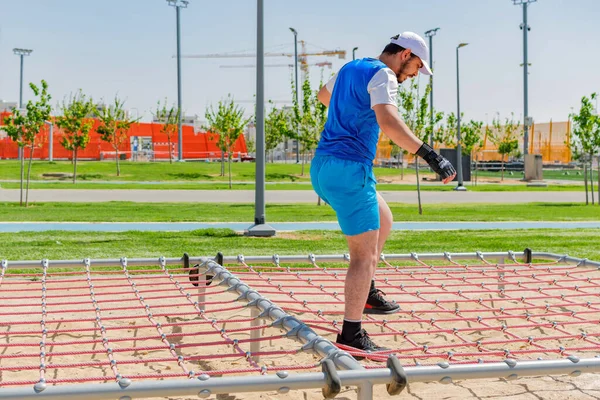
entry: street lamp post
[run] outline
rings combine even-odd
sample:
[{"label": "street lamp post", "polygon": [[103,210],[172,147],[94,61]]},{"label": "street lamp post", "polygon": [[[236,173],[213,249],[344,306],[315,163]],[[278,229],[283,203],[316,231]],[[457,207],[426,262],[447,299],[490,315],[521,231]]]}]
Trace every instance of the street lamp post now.
[{"label": "street lamp post", "polygon": [[[297,32],[294,28],[290,27],[290,31],[294,34],[294,38],[295,68],[295,96],[296,104],[299,108],[299,88],[298,83],[299,85],[298,78],[298,49]],[[298,139],[295,140],[296,156],[296,163],[300,163],[299,156],[299,143]]]},{"label": "street lamp post", "polygon": [[461,120],[460,105],[460,96],[459,73],[459,50],[460,48],[468,45],[468,43],[460,43],[456,49],[457,75],[457,170],[458,184],[455,190],[460,191],[465,191],[467,190],[464,184],[463,179],[462,158],[461,139],[460,124]]},{"label": "street lamp post", "polygon": [[[433,105],[433,74],[430,77],[430,111],[431,131],[429,143],[432,148],[434,146],[433,139],[434,112]],[[433,41],[432,39],[440,28],[431,29],[425,32],[425,34],[429,39],[429,52],[430,50],[429,59],[429,64],[433,69]]]},{"label": "street lamp post", "polygon": [[529,3],[532,3],[538,0],[513,0],[513,4],[516,5],[522,6],[523,14],[523,21],[519,28],[523,31],[523,52],[524,96],[524,133],[523,154],[528,155],[529,129],[531,120],[528,114],[528,53],[527,34],[531,27],[527,23],[527,10]]},{"label": "street lamp post", "polygon": [[[14,54],[20,57],[20,84],[19,105],[19,109],[23,109],[23,73],[24,57],[31,54],[33,50],[29,49],[15,48],[13,50]],[[23,148],[19,146],[18,153],[18,159],[21,160],[23,156]]]},{"label": "street lamp post", "polygon": [[357,49],[358,51],[358,47],[354,47],[352,51],[352,56],[354,61],[356,59],[355,57],[355,53]]},{"label": "street lamp post", "polygon": [[276,231],[266,222],[265,199],[265,146],[264,123],[264,0],[257,0],[257,63],[256,67],[257,71],[256,104],[256,167],[255,190],[255,223],[245,231],[245,235],[250,236],[268,237],[276,235]]},{"label": "street lamp post", "polygon": [[180,24],[180,8],[187,8],[189,1],[187,0],[167,0],[168,4],[176,8],[176,23],[177,45],[177,80],[178,102],[178,161],[183,161],[182,154],[183,154],[182,143],[182,101],[181,78],[181,67]]}]

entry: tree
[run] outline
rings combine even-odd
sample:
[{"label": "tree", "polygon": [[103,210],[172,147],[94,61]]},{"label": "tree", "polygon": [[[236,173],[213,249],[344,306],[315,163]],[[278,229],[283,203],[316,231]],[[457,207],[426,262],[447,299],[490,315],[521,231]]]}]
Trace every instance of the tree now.
[{"label": "tree", "polygon": [[461,127],[461,150],[463,155],[467,155],[472,156],[472,153],[475,148],[483,146],[482,131],[483,125],[483,121],[477,121],[471,120]]},{"label": "tree", "polygon": [[63,147],[67,150],[72,151],[74,168],[73,177],[73,183],[76,183],[78,153],[79,149],[85,149],[90,141],[89,133],[93,127],[94,122],[91,116],[94,111],[94,105],[91,98],[87,98],[80,90],[77,94],[71,96],[68,103],[64,101],[61,107],[60,106],[63,115],[55,118],[57,126],[63,130],[63,135],[60,142]]},{"label": "tree", "polygon": [[102,105],[99,112],[98,117],[100,124],[97,129],[97,131],[101,136],[101,140],[102,140],[110,144],[115,151],[116,164],[117,168],[117,176],[120,176],[120,172],[119,151],[123,143],[125,143],[128,138],[128,132],[132,124],[138,121],[137,120],[131,119],[124,110],[124,102],[115,97],[114,104],[110,106]]},{"label": "tree", "polygon": [[[600,152],[600,117],[595,113],[592,101],[597,98],[597,93],[592,93],[590,97],[582,96],[580,110],[578,114],[572,114],[573,126],[572,135],[574,139],[571,144],[571,148],[576,158],[581,160],[587,168],[587,163],[590,162],[590,171],[592,199],[592,204],[594,203],[593,170],[591,167],[594,155]],[[587,198],[587,178],[586,176],[586,200]],[[599,205],[600,203],[600,187],[599,189]]]},{"label": "tree", "polygon": [[173,105],[168,109],[167,102],[166,98],[164,104],[161,105],[160,100],[157,104],[157,107],[154,113],[155,120],[157,120],[161,125],[160,132],[166,135],[168,143],[169,160],[172,165],[173,159],[173,155],[171,150],[172,146],[172,136],[178,133],[178,124],[180,112],[178,108]]},{"label": "tree", "polygon": [[29,148],[30,152],[27,175],[25,207],[28,207],[28,196],[32,162],[34,150],[39,144],[37,140],[40,132],[46,121],[50,118],[51,110],[50,102],[51,98],[46,81],[42,80],[40,89],[33,82],[29,85],[35,96],[38,100],[36,102],[28,101],[24,115],[19,109],[14,109],[12,114],[5,119],[6,126],[3,128],[11,139],[17,143],[18,147],[22,149],[21,166],[20,191],[20,205],[23,206],[23,192],[25,148]]},{"label": "tree", "polygon": [[501,156],[501,181],[504,181],[504,164],[506,159],[517,152],[518,148],[518,141],[517,134],[518,126],[514,120],[514,116],[512,113],[510,119],[507,117],[503,126],[501,123],[499,115],[493,120],[493,125],[495,129],[495,134],[489,136],[490,140],[497,146],[498,152]]},{"label": "tree", "polygon": [[[412,79],[408,88],[400,87],[398,93],[399,109],[402,118],[407,125],[415,135],[424,141],[428,141],[428,135],[432,134],[431,124],[427,130],[426,128],[428,123],[430,114],[428,110],[428,97],[431,89],[431,85],[427,85],[425,90],[421,97],[419,94],[419,86],[416,80]],[[415,156],[415,165],[417,184],[419,214],[422,214],[422,208],[419,175],[419,158]],[[439,118],[440,114],[436,113],[435,117]]]},{"label": "tree", "polygon": [[[235,143],[249,122],[251,118],[244,118],[244,112],[242,108],[236,104],[230,95],[226,100],[219,101],[216,111],[212,105],[207,109],[205,116],[208,122],[208,131],[219,135],[217,144],[222,153],[228,155],[229,173],[229,188],[232,188],[231,168],[232,154],[232,150]],[[224,164],[222,158],[222,173],[224,169]]]},{"label": "tree", "polygon": [[290,113],[284,109],[279,109],[270,102],[273,107],[265,119],[265,156],[270,151],[276,148],[284,140],[288,138],[295,138],[296,136],[292,126],[291,117]]},{"label": "tree", "polygon": [[[306,153],[315,150],[327,119],[327,107],[322,104],[317,98],[318,90],[312,91],[308,72],[305,72],[302,87],[302,105],[300,106],[296,101],[295,91],[296,89],[292,81],[293,103],[291,125],[294,131],[298,132],[297,139],[301,147],[302,157],[302,166],[301,175],[304,175],[306,157]],[[320,80],[319,88],[323,86],[323,79]]]}]

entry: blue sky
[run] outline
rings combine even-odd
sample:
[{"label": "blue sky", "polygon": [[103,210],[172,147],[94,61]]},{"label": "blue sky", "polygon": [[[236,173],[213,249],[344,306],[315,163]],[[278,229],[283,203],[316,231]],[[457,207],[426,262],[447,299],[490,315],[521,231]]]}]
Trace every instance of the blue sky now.
[{"label": "blue sky", "polygon": [[[311,51],[341,49],[349,51],[347,59],[310,57],[309,62],[332,61],[335,71],[351,58],[351,48],[358,46],[357,57],[377,56],[392,35],[405,31],[423,32],[434,27],[442,28],[434,39],[435,107],[446,112],[456,110],[456,44],[469,41],[469,46],[461,49],[461,109],[467,118],[491,121],[496,111],[505,117],[512,112],[520,119],[523,105],[522,36],[519,26],[522,16],[521,8],[513,5],[511,0],[430,0],[383,2],[360,0],[265,0],[265,48],[293,53],[293,36],[288,27],[294,27]],[[99,1],[63,0],[0,0],[0,100],[18,101],[19,58],[11,53],[14,47],[32,48],[35,52],[25,60],[25,82],[47,79],[55,104],[79,88],[96,99],[111,100],[117,94],[127,101],[127,106],[147,119],[158,100],[176,101],[175,12],[164,0],[109,0]],[[529,6],[529,23],[532,29],[529,35],[530,88],[529,103],[530,114],[537,122],[566,120],[572,107],[577,107],[581,96],[600,90],[600,40],[600,0],[541,0]],[[252,52],[256,47],[256,0],[203,1],[190,0],[189,8],[182,10],[182,53],[187,54],[225,53],[245,50]],[[219,66],[254,64],[254,58],[239,59],[183,59],[183,106],[186,114],[204,116],[206,106],[231,94],[251,111],[256,84],[254,68],[226,69]],[[266,68],[266,99],[290,100],[291,68]],[[290,64],[291,58],[266,58],[266,64]],[[316,86],[321,71],[312,66],[311,73]]]}]

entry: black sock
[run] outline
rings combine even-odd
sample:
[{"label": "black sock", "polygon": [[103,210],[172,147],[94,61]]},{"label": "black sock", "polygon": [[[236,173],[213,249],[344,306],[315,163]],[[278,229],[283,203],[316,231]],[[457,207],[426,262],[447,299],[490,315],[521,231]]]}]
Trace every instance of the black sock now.
[{"label": "black sock", "polygon": [[376,290],[375,283],[374,279],[372,280],[371,281],[370,292],[375,292]]},{"label": "black sock", "polygon": [[344,340],[349,341],[353,340],[356,335],[361,329],[361,321],[350,321],[344,320],[343,322],[342,331],[341,335]]}]

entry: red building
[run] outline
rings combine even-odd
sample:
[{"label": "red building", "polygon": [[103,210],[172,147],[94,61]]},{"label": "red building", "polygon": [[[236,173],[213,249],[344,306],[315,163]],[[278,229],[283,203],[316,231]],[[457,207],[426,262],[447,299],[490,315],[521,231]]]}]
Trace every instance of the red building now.
[{"label": "red building", "polygon": [[[124,141],[119,151],[123,158],[130,160],[169,160],[169,150],[173,158],[177,159],[178,139],[177,134],[172,135],[171,148],[169,149],[167,136],[160,132],[162,124],[152,123],[134,123],[127,134],[128,139]],[[220,158],[220,151],[217,146],[219,135],[195,131],[193,127],[184,125],[182,129],[183,159],[215,159]],[[101,140],[100,135],[96,132],[97,122],[90,133],[90,141],[86,149],[78,151],[78,160],[93,160],[114,159],[115,152],[111,145]],[[34,149],[33,159],[49,159],[50,143],[50,131],[49,126],[45,126],[38,137],[39,147]],[[0,129],[0,159],[18,159],[18,146]],[[72,152],[64,149],[60,143],[63,133],[55,124],[53,130],[52,151],[54,160],[72,159]],[[244,135],[240,135],[234,146],[233,157],[237,158],[247,155],[247,149]],[[6,117],[10,113],[0,113],[0,123]],[[24,157],[29,158],[31,152],[26,148]]]}]

